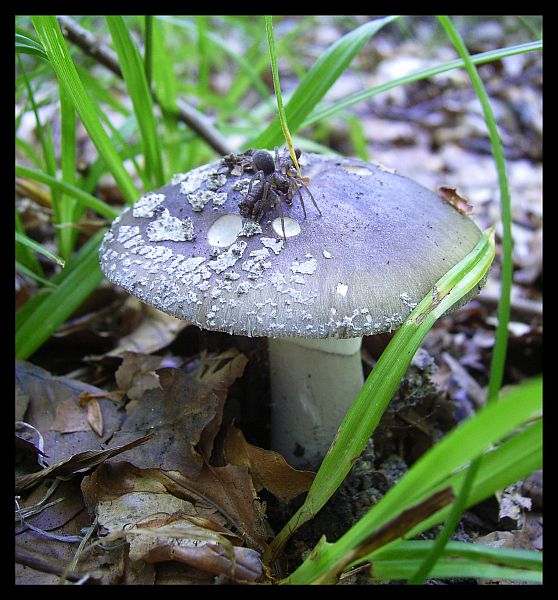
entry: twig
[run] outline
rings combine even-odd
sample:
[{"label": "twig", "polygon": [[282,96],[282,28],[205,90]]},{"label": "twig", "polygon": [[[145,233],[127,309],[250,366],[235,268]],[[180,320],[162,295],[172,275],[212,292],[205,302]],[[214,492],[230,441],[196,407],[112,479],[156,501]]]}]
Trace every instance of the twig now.
[{"label": "twig", "polygon": [[[31,568],[38,571],[60,576],[64,573],[64,568],[58,565],[53,564],[43,557],[27,551],[19,545],[16,545],[15,554],[15,562]],[[66,574],[66,579],[73,581],[78,581],[84,576],[82,574],[71,571]]]},{"label": "twig", "polygon": [[[61,26],[62,32],[65,37],[80,48],[87,54],[106,67],[122,79],[122,73],[116,56],[111,49],[97,39],[95,35],[83,28],[72,19],[66,16],[59,16],[58,20]],[[171,112],[178,120],[184,122],[214,149],[220,155],[230,154],[233,150],[227,140],[213,125],[208,118],[186,102],[177,100],[177,112]],[[155,94],[153,94],[154,101],[161,106]]]}]

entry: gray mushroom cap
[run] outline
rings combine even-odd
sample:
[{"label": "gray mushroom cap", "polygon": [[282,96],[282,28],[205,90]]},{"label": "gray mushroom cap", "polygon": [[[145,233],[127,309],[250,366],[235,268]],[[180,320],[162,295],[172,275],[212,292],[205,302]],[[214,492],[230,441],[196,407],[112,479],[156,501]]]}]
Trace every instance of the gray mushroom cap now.
[{"label": "gray mushroom cap", "polygon": [[444,273],[471,251],[482,234],[474,222],[431,191],[413,181],[375,165],[353,160],[302,154],[302,175],[309,178],[308,185],[321,211],[321,217],[306,192],[302,191],[307,218],[296,194],[291,206],[281,203],[288,236],[285,244],[282,234],[279,206],[269,210],[259,224],[241,219],[238,206],[254,173],[247,171],[241,176],[230,174],[220,161],[174,176],[170,184],[139,199],[113,222],[103,241],[100,252],[101,267],[107,278],[144,302],[202,328],[250,336],[326,338],[352,338],[397,329],[410,312]]}]

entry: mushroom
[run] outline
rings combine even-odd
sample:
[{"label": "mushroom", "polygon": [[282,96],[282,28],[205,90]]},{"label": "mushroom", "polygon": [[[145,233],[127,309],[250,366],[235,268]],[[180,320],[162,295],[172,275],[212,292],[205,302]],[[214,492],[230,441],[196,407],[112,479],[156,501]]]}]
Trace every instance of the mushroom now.
[{"label": "mushroom", "polygon": [[[362,337],[397,329],[435,282],[473,248],[482,234],[474,222],[436,194],[386,168],[351,159],[304,153],[300,158],[302,174],[317,204],[313,206],[303,189],[304,205],[295,193],[290,203],[269,206],[258,223],[238,214],[253,175],[248,157],[237,170],[233,156],[174,176],[167,186],[143,196],[116,219],[106,234],[100,250],[101,267],[107,278],[149,305],[205,329],[247,336],[268,337],[272,409],[271,446],[296,467],[314,467],[325,454],[341,421],[364,381],[360,353]],[[460,303],[465,303],[478,289]]]}]

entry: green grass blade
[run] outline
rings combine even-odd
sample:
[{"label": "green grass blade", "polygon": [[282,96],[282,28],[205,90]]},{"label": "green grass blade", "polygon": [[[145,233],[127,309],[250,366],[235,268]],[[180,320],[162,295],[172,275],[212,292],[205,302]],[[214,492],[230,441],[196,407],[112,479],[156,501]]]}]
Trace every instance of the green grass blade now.
[{"label": "green grass blade", "polygon": [[94,75],[86,68],[78,63],[75,63],[76,70],[83,84],[90,94],[93,101],[99,105],[104,104],[126,117],[131,115],[132,111],[126,106],[113,94],[107,88],[107,82],[100,80],[98,76]]},{"label": "green grass blade", "polygon": [[[304,120],[332,86],[362,48],[377,31],[399,17],[392,16],[367,22],[344,36],[325,51],[312,67],[294,92],[285,108],[286,117],[293,133],[299,130]],[[261,134],[247,143],[245,147],[272,148],[276,145],[280,145],[282,140],[282,133],[280,121],[276,118]]]},{"label": "green grass blade", "polygon": [[[406,509],[449,485],[459,489],[468,470],[455,471],[525,424],[542,410],[542,385],[540,379],[516,386],[498,402],[488,405],[467,421],[463,422],[416,462],[400,481],[354,526],[333,544],[323,543],[317,546],[311,555],[284,583],[308,583],[325,575],[333,569],[340,558],[358,546],[373,532]],[[473,489],[467,500],[467,507],[472,505],[539,468],[542,460],[542,426],[540,419],[505,441],[497,448],[484,455]],[[407,533],[405,537],[412,537],[445,519],[451,506],[438,512]],[[373,560],[375,552],[358,560]]]},{"label": "green grass blade", "polygon": [[57,287],[53,283],[41,276],[40,276],[30,269],[29,269],[23,264],[16,260],[15,265],[16,271],[31,278],[35,280],[39,283],[48,288],[53,288]]},{"label": "green grass blade", "polygon": [[[60,92],[61,138],[61,168],[62,180],[71,186],[76,184],[76,117],[74,107],[68,94],[63,86],[59,86]],[[73,223],[78,221],[83,212],[73,197],[63,194],[60,201],[60,224]],[[71,256],[77,239],[77,228],[65,227],[60,230],[60,253],[66,259]]]},{"label": "green grass blade", "polygon": [[[35,254],[26,245],[16,244],[15,257],[18,262],[41,278],[44,274],[42,267]],[[16,235],[21,235],[27,237],[18,211],[16,206],[15,215],[15,229]]]},{"label": "green grass blade", "polygon": [[40,58],[48,61],[48,58],[45,52],[43,47],[40,43],[33,39],[25,35],[20,33],[15,33],[15,48],[17,53],[18,52],[37,56]]},{"label": "green grass blade", "polygon": [[392,339],[375,366],[342,422],[335,438],[318,471],[304,503],[272,542],[266,556],[274,556],[297,528],[316,514],[339,486],[348,473],[355,459],[359,456],[380,420],[400,381],[424,338],[436,320],[454,304],[477,286],[486,275],[494,257],[494,232],[490,230],[481,236],[480,240],[473,250],[438,281],[433,289],[415,308]]},{"label": "green grass blade", "polygon": [[[397,87],[432,77],[445,72],[464,67],[465,63],[462,59],[456,59],[440,65],[419,70],[404,76],[374,87],[357,92],[339,100],[327,106],[317,106],[302,124],[301,128],[307,127],[319,121],[326,119],[355,104],[369,98]],[[536,41],[489,51],[471,56],[471,61],[475,64],[483,64],[526,52],[540,51],[542,47],[542,41]]]},{"label": "green grass blade", "polygon": [[132,179],[125,169],[115,149],[100,123],[93,105],[78,75],[57,21],[54,16],[33,16],[32,20],[46,53],[59,81],[65,86],[71,98],[75,109],[98,151],[102,156],[115,179],[123,195],[129,203],[133,203],[140,195],[134,184]]},{"label": "green grass blade", "polygon": [[292,161],[299,176],[301,176],[298,161],[294,149],[292,138],[289,129],[282,99],[277,63],[277,59],[273,34],[272,17],[266,15],[265,20],[272,71],[273,82],[276,97],[280,123],[283,135],[287,143]]},{"label": "green grass blade", "polygon": [[[479,562],[496,563],[514,568],[541,571],[542,569],[542,554],[536,551],[513,548],[487,546],[479,543],[469,543],[457,541],[450,541],[442,553],[443,559],[452,557]],[[418,560],[428,552],[433,543],[431,540],[407,540],[377,549],[372,555],[374,562],[397,560]]]},{"label": "green grass blade", "polygon": [[144,68],[147,85],[151,90],[153,66],[153,23],[154,17],[151,15],[146,15],[144,18]]},{"label": "green grass blade", "polygon": [[[271,103],[271,97],[267,88],[260,77],[257,70],[252,65],[249,60],[246,59],[244,55],[234,51],[226,42],[222,40],[216,35],[208,31],[206,37],[208,43],[218,48],[228,55],[238,66],[247,77],[256,90],[257,90],[265,101]],[[157,17],[164,23],[168,23],[194,33],[194,26],[190,23],[181,19],[170,17]],[[232,104],[236,107],[238,104],[239,98],[238,94],[230,98]],[[267,58],[264,64],[267,64]]]},{"label": "green grass blade", "polygon": [[[511,206],[503,148],[490,102],[482,81],[460,36],[448,17],[440,16],[438,18],[461,57],[482,107],[491,143],[493,155],[498,175],[500,189],[503,230],[500,285],[500,299],[498,307],[498,322],[492,356],[487,395],[487,403],[494,401],[502,384],[507,346],[508,332],[508,324],[510,316],[510,301],[513,269],[512,260],[513,239],[511,229]],[[410,584],[420,584],[424,582],[446,543],[448,542],[459,521],[461,513],[467,502],[467,498],[482,459],[478,458],[471,464],[456,501],[444,526],[432,548],[431,554],[427,556],[418,570],[409,581]]]},{"label": "green grass blade", "polygon": [[[542,583],[542,556],[539,552],[504,548],[494,548],[484,545],[459,542],[449,542],[431,574],[431,578],[473,578],[497,580],[520,581],[531,583]],[[432,541],[417,540],[402,542],[391,548],[382,549],[374,554],[372,569],[374,578],[378,580],[395,580],[408,579],[420,562],[429,553],[432,546]]]},{"label": "green grass blade", "polygon": [[195,19],[197,31],[198,65],[198,98],[203,100],[208,96],[209,90],[209,83],[210,65],[208,47],[207,31],[208,29],[207,16],[201,15],[196,15]]},{"label": "green grass blade", "polygon": [[42,161],[34,146],[30,143],[21,138],[17,137],[15,141],[16,147],[25,157],[27,159],[34,164],[35,167],[42,168]]},{"label": "green grass blade", "polygon": [[498,306],[498,320],[492,357],[487,397],[488,403],[496,398],[502,383],[508,336],[508,324],[510,316],[510,302],[513,268],[512,260],[513,240],[511,225],[511,203],[503,149],[497,126],[488,95],[483,83],[459,34],[447,16],[439,16],[438,18],[462,59],[473,86],[481,104],[488,129],[493,155],[497,170],[500,190],[500,204],[503,229],[500,286],[500,300]]},{"label": "green grass blade", "polygon": [[72,259],[68,261],[67,266],[50,282],[58,286],[54,291],[32,298],[37,300],[31,304],[32,310],[26,307],[28,302],[16,312],[16,357],[20,359],[26,359],[42,345],[89,295],[101,282],[103,278],[98,259],[98,247],[106,230],[100,230],[88,241]]},{"label": "green grass blade", "polygon": [[122,17],[113,15],[106,18],[112,38],[128,93],[132,101],[143,144],[146,170],[148,176],[151,180],[155,187],[161,187],[165,183],[159,139],[156,122],[153,110],[153,103],[143,64],[138,50],[130,35]]},{"label": "green grass blade", "polygon": [[21,233],[17,231],[15,233],[15,238],[16,242],[24,245],[32,250],[41,254],[48,258],[60,266],[64,267],[65,262],[62,258],[57,256],[36,241]]},{"label": "green grass blade", "polygon": [[40,182],[55,188],[61,192],[69,195],[76,199],[80,204],[91,209],[100,215],[108,219],[112,220],[118,216],[119,212],[101,200],[82,190],[63,181],[58,180],[44,172],[21,166],[16,166],[16,175],[29,178]]},{"label": "green grass blade", "polygon": [[[51,130],[48,124],[43,127],[38,114],[38,108],[34,98],[34,94],[21,57],[17,54],[17,59],[23,81],[27,90],[32,109],[35,117],[37,132],[43,155],[44,164],[47,171],[51,176],[55,176],[57,168],[54,147],[52,141]],[[51,187],[51,199],[54,218],[54,223],[60,223],[60,199],[56,189]],[[60,252],[61,244],[60,231],[56,232]]]}]

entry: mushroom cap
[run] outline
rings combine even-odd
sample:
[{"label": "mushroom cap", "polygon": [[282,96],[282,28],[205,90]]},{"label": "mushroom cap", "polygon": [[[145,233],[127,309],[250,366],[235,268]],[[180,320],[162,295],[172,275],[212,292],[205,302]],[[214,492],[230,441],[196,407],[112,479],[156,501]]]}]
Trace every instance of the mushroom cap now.
[{"label": "mushroom cap", "polygon": [[[411,180],[382,167],[357,160],[303,153],[300,160],[303,176],[309,178],[308,186],[322,214],[321,216],[305,190],[301,190],[307,217],[296,193],[291,203],[269,208],[259,224],[240,218],[238,204],[244,199],[253,171],[238,176],[219,161],[174,176],[169,184],[144,196],[115,219],[100,248],[101,268],[108,279],[157,309],[206,329],[250,336],[326,338],[351,338],[397,329],[417,303],[426,295],[440,277],[472,250],[482,234],[474,222],[439,196]],[[288,238],[284,242],[282,231],[281,209]]]}]

